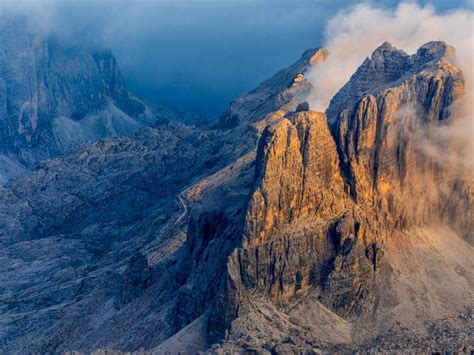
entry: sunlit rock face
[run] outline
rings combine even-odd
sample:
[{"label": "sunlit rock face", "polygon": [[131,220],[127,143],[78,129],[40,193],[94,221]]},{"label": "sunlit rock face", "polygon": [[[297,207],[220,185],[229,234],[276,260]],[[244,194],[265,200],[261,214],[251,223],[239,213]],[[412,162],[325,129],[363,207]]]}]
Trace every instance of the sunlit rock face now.
[{"label": "sunlit rock face", "polygon": [[[443,42],[430,42],[421,47],[414,55],[410,56],[403,51],[396,48],[386,41],[372,53],[371,58],[367,58],[338,93],[333,97],[327,110],[328,118],[333,121],[342,111],[354,105],[364,97],[373,94],[381,94],[401,86],[400,90],[409,87],[418,80],[418,85],[424,86],[424,92],[420,91],[420,87],[411,88],[414,96],[404,98],[407,102],[411,99],[420,99],[422,103],[432,101],[434,93],[444,101],[438,103],[438,109],[447,109],[454,99],[462,94],[464,82],[460,70],[452,64],[455,53],[454,48]],[[437,86],[441,83],[451,86],[447,89]],[[442,115],[442,111],[437,113]]]},{"label": "sunlit rock face", "polygon": [[345,207],[343,182],[339,172],[339,163],[335,144],[330,134],[326,121],[326,117],[323,113],[309,112],[290,114],[276,113],[271,119],[275,120],[265,130],[262,135],[257,153],[257,157],[255,177],[257,185],[250,201],[247,220],[248,224],[246,228],[250,243],[258,241],[263,241],[281,226],[290,225],[300,219],[325,220],[344,211]]},{"label": "sunlit rock face", "polygon": [[361,312],[361,308],[370,308],[371,304],[355,305],[363,293],[362,289],[371,287],[368,277],[376,271],[378,256],[373,225],[368,225],[346,192],[339,170],[339,161],[335,143],[329,131],[325,114],[314,112],[287,113],[283,112],[275,113],[270,124],[262,134],[257,152],[254,188],[247,208],[243,241],[243,248],[231,257],[230,274],[234,282],[247,291],[253,290],[276,301],[288,301],[298,298],[315,289],[320,290],[320,297],[338,312],[345,315]]},{"label": "sunlit rock face", "polygon": [[[436,157],[429,157],[417,146],[419,137],[429,126],[449,119],[448,106],[463,94],[464,84],[462,73],[450,63],[455,50],[442,42],[432,42],[421,47],[415,55],[409,56],[387,43],[378,48],[334,98],[328,110],[330,126],[325,114],[313,112],[277,112],[271,117],[269,126],[263,131],[257,151],[254,189],[251,195],[245,219],[243,249],[234,260],[244,272],[240,277],[244,286],[260,289],[278,299],[291,297],[299,290],[324,283],[322,271],[331,273],[330,266],[342,250],[341,261],[350,252],[352,247],[360,245],[366,256],[366,266],[359,264],[365,259],[359,257],[357,268],[361,274],[356,277],[359,281],[370,267],[375,271],[378,247],[373,236],[381,237],[392,229],[425,224],[440,218],[439,222],[450,222],[455,229],[460,222],[464,231],[469,230],[471,203],[467,183],[457,171],[436,163]],[[341,225],[345,226],[341,234],[334,231]]]},{"label": "sunlit rock face", "polygon": [[[386,43],[377,49],[362,65],[347,83],[333,99],[327,111],[340,156],[342,172],[354,198],[358,203],[371,205],[389,222],[399,227],[432,223],[443,223],[460,224],[459,229],[465,231],[470,230],[470,212],[472,203],[469,191],[469,171],[463,171],[444,159],[441,143],[436,141],[434,130],[450,125],[457,118],[450,106],[464,94],[464,80],[461,71],[452,64],[455,49],[442,42],[430,42],[421,47],[416,54],[410,56]],[[433,153],[435,146],[440,152]]]},{"label": "sunlit rock face", "polygon": [[[228,264],[227,310],[238,319],[234,324],[236,334],[260,333],[257,329],[265,327],[255,313],[273,312],[255,303],[268,301],[287,312],[296,304],[307,304],[305,299],[315,297],[317,302],[348,321],[390,311],[376,306],[388,297],[380,288],[385,283],[391,283],[393,268],[399,267],[392,245],[398,242],[398,248],[407,248],[402,234],[415,227],[448,226],[466,238],[472,229],[472,182],[469,172],[461,171],[425,151],[421,144],[438,144],[429,132],[433,128],[442,129],[457,119],[450,106],[464,94],[463,74],[452,63],[454,49],[441,42],[430,42],[420,48],[415,55],[409,56],[386,43],[377,49],[334,98],[328,110],[328,119],[324,113],[278,111],[267,118],[268,125],[261,135],[256,156],[254,183],[243,220],[242,245],[231,254]],[[460,293],[469,294],[468,286],[462,285]],[[447,309],[457,308],[456,303],[446,305]],[[450,293],[448,289],[427,292]],[[254,337],[248,344],[259,343]],[[461,243],[454,236],[453,245]],[[288,351],[302,348],[289,346]],[[393,280],[394,290],[400,286]],[[257,325],[251,325],[249,319],[253,319]]]}]

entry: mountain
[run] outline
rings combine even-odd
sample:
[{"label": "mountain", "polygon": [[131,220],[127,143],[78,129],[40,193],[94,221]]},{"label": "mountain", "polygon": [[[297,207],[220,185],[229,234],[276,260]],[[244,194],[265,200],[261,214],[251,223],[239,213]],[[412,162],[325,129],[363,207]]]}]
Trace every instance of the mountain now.
[{"label": "mountain", "polygon": [[467,169],[460,170],[455,164],[445,165],[440,156],[429,153],[430,145],[438,144],[430,135],[432,128],[452,124],[456,117],[451,114],[451,104],[463,96],[465,88],[462,72],[452,64],[455,49],[442,42],[430,42],[421,47],[414,55],[410,56],[386,43],[374,52],[371,59],[367,59],[350,80],[333,99],[328,109],[328,116],[333,134],[338,146],[342,171],[350,187],[353,198],[360,204],[368,204],[378,208],[378,215],[383,211],[386,215],[385,223],[393,223],[400,228],[433,223],[435,221],[451,224],[463,236],[473,230],[471,210],[472,203],[469,185],[472,177]]},{"label": "mountain", "polygon": [[227,111],[220,117],[215,126],[222,129],[233,128],[239,125],[260,120],[263,116],[284,106],[290,109],[295,109],[297,104],[306,96],[311,89],[311,85],[305,78],[303,73],[312,65],[315,65],[326,58],[327,52],[321,48],[314,48],[304,52],[299,60],[289,67],[282,70],[277,73],[271,78],[263,82],[255,89],[248,93],[247,92],[231,102]]},{"label": "mountain", "polygon": [[212,126],[196,128],[174,123],[145,128],[134,135],[87,143],[59,158],[42,162],[34,172],[9,181],[0,191],[0,351],[7,353],[59,353],[69,351],[104,353],[145,349],[149,353],[193,353],[197,351],[265,353],[383,351],[469,351],[472,347],[473,248],[472,243],[472,175],[436,160],[420,143],[430,142],[430,128],[447,128],[455,119],[449,107],[464,95],[463,73],[453,65],[454,48],[442,42],[429,42],[412,57],[386,43],[379,47],[361,66],[331,102],[326,113],[310,111],[302,100],[311,88],[303,75],[327,55],[322,49],[309,50],[297,62],[231,103],[228,112]]},{"label": "mountain", "polygon": [[[441,42],[431,42],[421,47],[415,55],[409,56],[387,44],[382,45],[357,71],[346,86],[334,97],[327,112],[328,118],[322,113],[310,112],[289,113],[283,110],[273,115],[271,123],[262,134],[257,152],[254,183],[244,217],[242,239],[227,263],[228,278],[226,291],[234,308],[231,337],[224,349],[240,351],[250,349],[275,351],[280,353],[332,349],[325,341],[347,344],[344,352],[357,350],[352,344],[370,342],[376,335],[380,344],[406,329],[422,329],[446,316],[455,318],[470,308],[468,299],[472,299],[472,244],[468,240],[472,229],[472,175],[441,163],[419,148],[419,133],[450,120],[448,106],[463,95],[464,85],[462,74],[451,62],[454,49]],[[398,339],[388,346],[400,350],[442,349],[440,342],[422,340],[405,330],[404,341]],[[406,107],[418,109],[407,118],[416,122],[406,122],[400,115]],[[447,345],[447,349],[459,345],[454,342]]]},{"label": "mountain", "polygon": [[0,50],[0,159],[8,163],[1,165],[6,172],[1,172],[3,181],[45,159],[58,156],[86,142],[133,133],[145,126],[166,123],[166,118],[132,95],[126,88],[115,58],[109,51],[99,51],[79,45],[73,47],[65,40],[57,37],[40,35],[28,30],[21,19],[2,16]]}]

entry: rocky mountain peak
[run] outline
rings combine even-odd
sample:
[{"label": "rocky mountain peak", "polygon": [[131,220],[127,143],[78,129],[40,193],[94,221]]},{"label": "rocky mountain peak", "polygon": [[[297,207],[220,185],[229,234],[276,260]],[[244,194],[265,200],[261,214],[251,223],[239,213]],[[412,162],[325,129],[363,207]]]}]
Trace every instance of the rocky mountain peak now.
[{"label": "rocky mountain peak", "polygon": [[366,95],[381,91],[395,86],[399,86],[403,81],[407,81],[419,74],[426,71],[428,75],[433,77],[440,76],[444,77],[451,76],[460,77],[459,70],[452,66],[450,62],[454,55],[454,48],[443,42],[438,41],[434,42],[430,42],[420,47],[416,53],[410,56],[403,51],[399,50],[389,43],[385,42],[373,52],[371,58],[367,58],[347,82],[333,98],[327,110],[328,117],[332,123],[342,111]]},{"label": "rocky mountain peak", "polygon": [[[259,141],[256,158],[254,183],[246,209],[242,246],[233,253],[228,264],[229,282],[228,295],[239,308],[234,332],[255,335],[245,346],[269,340],[257,329],[266,323],[255,314],[266,314],[291,316],[298,304],[302,316],[312,308],[321,306],[347,320],[371,314],[384,319],[386,312],[396,312],[399,301],[391,305],[383,291],[387,284],[398,287],[391,274],[400,266],[396,248],[408,253],[423,247],[423,242],[416,240],[408,247],[398,240],[427,227],[440,226],[456,231],[461,238],[444,233],[453,245],[469,246],[462,238],[467,238],[472,228],[472,182],[424,153],[419,143],[427,129],[445,119],[450,104],[462,96],[464,81],[460,72],[444,61],[453,49],[441,42],[430,42],[411,57],[385,42],[358,70],[342,90],[350,99],[342,103],[339,116],[329,126],[325,114],[303,110],[290,111],[280,110],[271,115]],[[451,293],[449,288],[428,287],[421,290],[419,296]],[[297,331],[293,345],[286,347],[286,352],[297,349],[308,337]],[[314,321],[323,314],[319,311],[304,321],[305,326],[321,327],[321,321]],[[407,318],[391,315],[389,322],[405,323]],[[349,89],[360,89],[361,97],[351,97]],[[280,317],[277,326],[285,328],[284,317]],[[455,302],[444,304],[449,309],[457,308]],[[461,287],[463,293],[472,294],[468,287]],[[435,319],[437,315],[431,314],[419,316]],[[404,260],[405,265],[416,268],[410,261]],[[267,302],[273,304],[277,310],[266,306]],[[360,331],[360,321],[356,321],[357,327],[356,332]],[[345,336],[338,327],[337,336]],[[426,284],[427,280],[420,276],[420,282]],[[274,337],[279,333],[270,327]],[[253,299],[263,299],[262,305]]]},{"label": "rocky mountain peak", "polygon": [[455,48],[442,41],[432,41],[425,44],[419,48],[413,58],[414,65],[428,65],[432,63],[434,64],[441,61],[451,62],[454,58],[455,54]]},{"label": "rocky mountain peak", "polygon": [[[450,169],[442,166],[435,157],[425,154],[423,145],[436,144],[431,142],[428,132],[442,122],[446,122],[450,114],[449,106],[464,95],[464,80],[461,72],[447,61],[454,54],[454,49],[443,42],[430,42],[421,47],[412,57],[386,43],[377,49],[371,59],[367,59],[350,80],[334,97],[327,111],[332,133],[337,144],[345,181],[349,184],[352,196],[359,204],[363,201],[374,206],[381,204],[387,209],[387,216],[400,226],[407,226],[423,224],[434,218],[452,225],[470,223],[462,207],[456,217],[446,212],[457,210],[461,204],[469,210],[470,198],[463,198],[459,194],[468,196],[469,184]],[[416,198],[406,200],[406,194]]]},{"label": "rocky mountain peak", "polygon": [[400,50],[399,50],[389,42],[386,41],[381,45],[374,50],[371,56],[371,60],[375,61],[379,60],[379,61],[383,60],[384,56],[391,56],[395,54],[398,54],[408,56],[404,51]]},{"label": "rocky mountain peak", "polygon": [[[59,156],[83,143],[111,137],[131,134],[145,126],[165,123],[165,119],[155,114],[153,110],[129,92],[126,88],[116,60],[110,51],[97,50],[78,44],[65,43],[63,39],[50,35],[38,35],[21,26],[21,22],[11,20],[1,24],[2,33],[0,45],[3,49],[0,54],[0,153],[15,166],[32,169],[40,160]],[[0,180],[7,179],[23,169],[9,169],[0,176]]]},{"label": "rocky mountain peak", "polygon": [[393,61],[399,61],[401,62],[405,61],[409,58],[408,68],[412,69],[412,67],[427,65],[433,62],[437,62],[443,60],[449,61],[452,60],[455,54],[455,50],[453,47],[442,41],[431,41],[421,46],[414,55],[410,56],[405,51],[398,49],[389,42],[385,42],[377,48],[375,49],[370,58],[371,61],[381,63]]},{"label": "rocky mountain peak", "polygon": [[305,97],[311,88],[311,84],[304,78],[304,72],[310,67],[322,62],[328,55],[327,51],[322,48],[313,48],[305,51],[297,61],[289,67],[276,73],[273,77],[265,81],[252,91],[243,95],[231,102],[228,110],[219,120],[215,127],[223,129],[233,128],[239,125],[253,123],[270,113],[284,106],[290,109],[294,109],[298,104],[301,97]]}]

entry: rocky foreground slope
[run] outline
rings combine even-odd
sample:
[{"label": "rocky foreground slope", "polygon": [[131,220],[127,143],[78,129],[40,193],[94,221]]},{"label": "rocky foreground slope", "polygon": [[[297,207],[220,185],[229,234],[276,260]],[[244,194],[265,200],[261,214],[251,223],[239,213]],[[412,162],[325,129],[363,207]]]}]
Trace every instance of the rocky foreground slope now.
[{"label": "rocky foreground slope", "polygon": [[385,43],[368,58],[332,101],[326,113],[310,112],[304,104],[297,105],[312,87],[304,78],[304,72],[327,56],[320,48],[306,52],[297,63],[233,102],[228,111],[213,127],[198,129],[175,124],[150,128],[134,136],[87,144],[62,158],[45,162],[34,173],[13,180],[0,190],[0,349],[6,353],[57,352],[73,351],[103,353],[105,349],[159,353],[192,353],[198,351],[279,353],[371,350],[439,351],[472,349],[473,252],[472,241],[472,173],[441,164],[420,147],[420,135],[428,140],[430,128],[451,124],[455,117],[448,108],[464,94],[463,73],[452,64],[454,49],[442,42],[429,42],[411,56]]}]

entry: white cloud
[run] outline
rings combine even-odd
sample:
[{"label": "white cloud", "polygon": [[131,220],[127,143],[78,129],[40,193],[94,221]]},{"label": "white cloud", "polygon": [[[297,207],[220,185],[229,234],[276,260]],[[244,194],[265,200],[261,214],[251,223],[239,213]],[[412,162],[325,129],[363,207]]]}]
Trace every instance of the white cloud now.
[{"label": "white cloud", "polygon": [[410,54],[414,53],[421,45],[434,40],[442,40],[456,48],[456,65],[462,69],[466,82],[466,95],[462,103],[457,104],[455,112],[457,116],[454,126],[438,133],[444,142],[451,140],[456,143],[456,153],[462,145],[463,160],[470,168],[474,167],[474,119],[473,115],[474,87],[473,62],[474,40],[473,35],[474,11],[466,9],[459,9],[438,15],[432,6],[422,7],[414,3],[401,3],[394,9],[386,9],[368,4],[361,4],[339,13],[328,22],[325,33],[325,48],[331,53],[325,62],[311,69],[306,75],[315,88],[308,99],[313,110],[325,111],[331,99],[376,47],[387,41]]},{"label": "white cloud", "polygon": [[366,57],[369,57],[373,50],[386,41],[409,53],[413,53],[422,45],[433,40],[442,40],[455,47],[457,52],[458,63],[471,86],[473,74],[473,26],[474,16],[472,11],[462,9],[440,15],[430,6],[422,7],[413,3],[402,3],[394,10],[389,10],[365,4],[358,5],[348,10],[341,12],[328,22],[325,33],[326,38],[324,47],[329,51],[330,55],[326,62],[315,67],[308,75],[309,80],[314,84],[315,90],[311,98],[312,108],[321,111],[326,109],[330,100],[349,79]]}]

